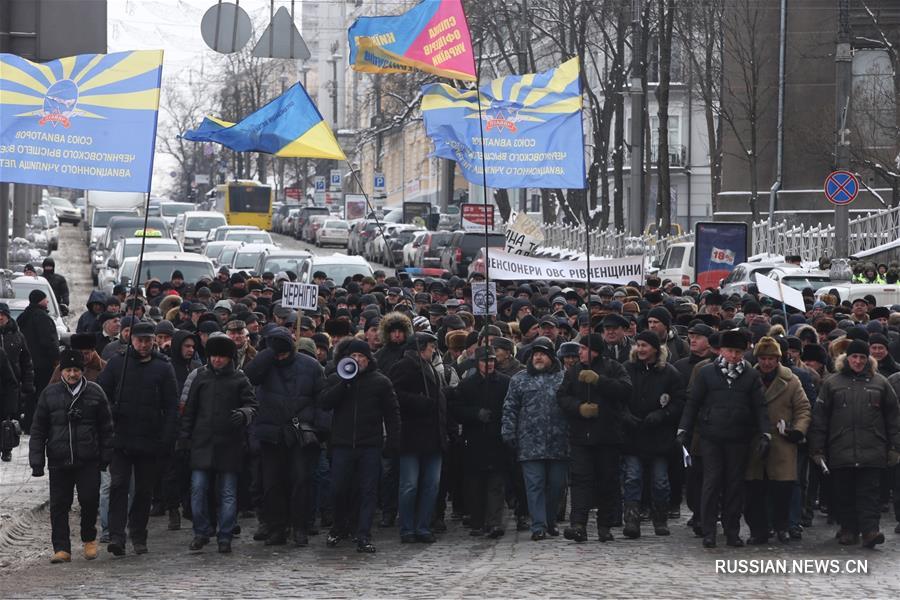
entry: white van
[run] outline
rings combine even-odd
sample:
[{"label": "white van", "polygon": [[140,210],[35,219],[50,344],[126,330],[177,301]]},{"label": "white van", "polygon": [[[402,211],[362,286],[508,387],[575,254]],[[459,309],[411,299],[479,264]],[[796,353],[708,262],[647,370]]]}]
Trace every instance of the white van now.
[{"label": "white van", "polygon": [[202,243],[211,229],[222,226],[227,225],[225,216],[221,213],[210,211],[188,211],[176,216],[175,236],[186,252],[201,252]]},{"label": "white van", "polygon": [[653,262],[653,267],[659,270],[654,274],[662,280],[669,279],[679,286],[688,287],[695,279],[695,248],[692,242],[676,243],[669,246],[661,259]]}]

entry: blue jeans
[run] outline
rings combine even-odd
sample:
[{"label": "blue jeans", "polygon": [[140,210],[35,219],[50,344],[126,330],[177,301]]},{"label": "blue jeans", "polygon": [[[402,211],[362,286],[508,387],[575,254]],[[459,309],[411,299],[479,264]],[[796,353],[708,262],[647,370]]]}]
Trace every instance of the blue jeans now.
[{"label": "blue jeans", "polygon": [[439,489],[442,461],[442,453],[429,454],[402,454],[399,458],[399,516],[401,536],[410,534],[427,535],[431,533],[431,520],[434,511]]},{"label": "blue jeans", "polygon": [[543,531],[555,527],[559,501],[563,488],[566,484],[566,477],[568,470],[568,461],[562,460],[530,460],[521,462],[529,511],[532,520],[531,529],[533,533]]},{"label": "blue jeans", "polygon": [[643,468],[648,465],[651,473],[651,490],[653,505],[664,506],[668,508],[670,496],[670,489],[668,477],[668,459],[664,456],[660,456],[644,459],[640,457],[631,455],[624,455],[622,458],[624,501],[629,502],[640,503],[642,499],[643,483]]},{"label": "blue jeans", "polygon": [[237,492],[238,472],[217,472],[202,470],[193,470],[191,481],[191,497],[193,532],[196,537],[210,537],[213,532],[209,517],[208,496],[210,484],[210,479],[214,477],[217,484],[218,505],[217,509],[218,531],[217,537],[220,542],[231,541],[237,516]]},{"label": "blue jeans", "polygon": [[[101,528],[101,538],[109,538],[109,521],[108,517],[109,503],[109,496],[111,479],[108,467],[106,470],[100,472],[100,489],[99,512]],[[132,502],[134,495],[134,479],[133,475],[130,483],[128,509],[130,511]]]}]

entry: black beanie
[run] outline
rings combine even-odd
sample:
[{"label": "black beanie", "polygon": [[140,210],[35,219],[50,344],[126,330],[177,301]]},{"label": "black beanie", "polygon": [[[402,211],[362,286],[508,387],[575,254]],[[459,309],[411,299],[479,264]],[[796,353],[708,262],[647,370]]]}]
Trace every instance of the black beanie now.
[{"label": "black beanie", "polygon": [[47,298],[47,294],[39,289],[33,289],[29,294],[28,299],[30,304],[37,304],[41,302]]},{"label": "black beanie", "polygon": [[347,344],[346,351],[347,356],[354,353],[364,354],[370,361],[373,358],[369,344],[363,340],[354,339]]},{"label": "black beanie", "polygon": [[854,354],[862,354],[869,357],[869,344],[865,341],[858,339],[854,339],[848,346],[846,350],[846,354],[848,357]]},{"label": "black beanie", "polygon": [[648,330],[639,333],[635,338],[635,342],[642,341],[652,346],[659,352],[661,348],[661,344],[659,338],[656,333]]},{"label": "black beanie", "polygon": [[649,311],[647,318],[654,318],[658,320],[664,324],[667,328],[672,326],[671,325],[672,314],[665,308],[660,306],[657,306]]},{"label": "black beanie", "polygon": [[267,339],[267,346],[276,354],[280,354],[286,352],[291,352],[294,350],[293,343],[285,337],[279,336],[272,336]]}]

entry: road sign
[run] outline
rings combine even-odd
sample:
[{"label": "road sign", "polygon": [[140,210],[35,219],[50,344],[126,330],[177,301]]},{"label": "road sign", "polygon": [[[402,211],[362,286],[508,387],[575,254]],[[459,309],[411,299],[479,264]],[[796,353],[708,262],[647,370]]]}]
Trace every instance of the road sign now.
[{"label": "road sign", "polygon": [[294,282],[284,282],[282,289],[282,307],[298,308],[304,310],[312,310],[317,309],[319,289],[317,285]]},{"label": "road sign", "polygon": [[469,231],[484,231],[486,223],[488,229],[493,230],[495,222],[495,209],[494,205],[488,205],[469,203],[463,203],[461,206],[461,225],[464,230]]},{"label": "road sign", "polygon": [[284,193],[285,197],[295,200],[300,200],[302,197],[302,188],[298,187],[288,187],[284,189]]},{"label": "road sign", "polygon": [[383,173],[374,173],[374,194],[384,194],[386,191],[385,177]]},{"label": "road sign", "polygon": [[496,283],[493,281],[489,282],[471,282],[473,305],[473,314],[478,315],[497,315],[496,290]]},{"label": "road sign", "polygon": [[841,170],[833,172],[825,179],[824,192],[828,200],[836,205],[845,205],[849,204],[855,200],[859,191],[859,181],[853,173],[846,171]]},{"label": "road sign", "polygon": [[236,52],[245,46],[252,36],[252,23],[249,15],[244,9],[232,3],[225,2],[214,5],[206,11],[201,21],[201,34],[203,39],[210,48],[217,52],[226,54]]},{"label": "road sign", "polygon": [[264,58],[275,58],[308,60],[312,55],[286,7],[282,6],[275,13],[271,22],[258,41],[252,52],[253,56]]},{"label": "road sign", "polygon": [[315,192],[326,192],[326,180],[325,176],[315,176]]},{"label": "road sign", "polygon": [[329,186],[332,191],[339,191],[341,188],[342,175],[340,169],[332,169],[330,172],[330,186]]}]

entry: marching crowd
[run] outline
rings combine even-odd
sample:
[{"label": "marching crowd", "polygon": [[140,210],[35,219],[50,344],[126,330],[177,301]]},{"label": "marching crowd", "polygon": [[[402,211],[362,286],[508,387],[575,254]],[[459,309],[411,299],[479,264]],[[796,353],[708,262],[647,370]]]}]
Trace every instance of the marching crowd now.
[{"label": "marching crowd", "polygon": [[[805,289],[806,313],[783,307],[751,288],[740,296],[654,279],[625,286],[498,282],[498,316],[490,319],[472,314],[470,282],[460,278],[356,277],[337,282],[321,271],[312,276],[320,291],[318,310],[298,312],[280,305],[281,287],[296,274],[280,272],[251,277],[221,269],[215,279],[187,283],[177,270],[168,281],[148,280],[144,297],[92,293],[68,348],[56,355],[44,294],[34,291],[17,323],[0,303],[0,374],[6,415],[20,415],[30,432],[30,462],[34,477],[49,469],[53,562],[71,561],[69,512],[77,489],[85,559],[97,558],[99,541],[114,555],[147,552],[149,516],[168,514],[168,529],[177,530],[189,518],[194,532],[189,550],[199,551],[215,537],[219,552],[230,553],[232,538],[255,517],[254,539],[265,544],[306,546],[321,527],[330,548],[351,539],[359,552],[374,552],[372,529],[398,527],[402,543],[432,543],[454,518],[474,536],[502,537],[511,511],[516,528],[537,541],[559,536],[581,543],[589,539],[589,514],[596,509],[596,539],[639,538],[650,523],[654,536],[670,535],[668,520],[679,517],[684,502],[693,514],[687,524],[705,547],[716,547],[719,521],[728,545],[796,543],[817,512],[836,525],[839,544],[872,547],[885,541],[878,522],[893,501],[894,517],[900,520],[900,306],[879,307],[871,296],[847,302],[833,290],[818,301]],[[746,542],[739,536],[742,516],[750,530]]]}]

